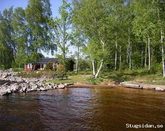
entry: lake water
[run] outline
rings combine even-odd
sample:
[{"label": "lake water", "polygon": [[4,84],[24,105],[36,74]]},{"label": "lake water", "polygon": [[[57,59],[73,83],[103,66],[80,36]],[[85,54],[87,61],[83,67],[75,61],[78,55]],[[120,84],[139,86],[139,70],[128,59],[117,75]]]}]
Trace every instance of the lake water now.
[{"label": "lake water", "polygon": [[6,96],[0,97],[0,130],[5,131],[41,131],[93,131],[115,131],[126,130],[126,124],[140,124],[165,125],[165,93],[161,92],[157,92],[145,90],[141,90],[122,88],[101,88],[72,88],[61,90],[54,90],[46,92],[34,93]]}]

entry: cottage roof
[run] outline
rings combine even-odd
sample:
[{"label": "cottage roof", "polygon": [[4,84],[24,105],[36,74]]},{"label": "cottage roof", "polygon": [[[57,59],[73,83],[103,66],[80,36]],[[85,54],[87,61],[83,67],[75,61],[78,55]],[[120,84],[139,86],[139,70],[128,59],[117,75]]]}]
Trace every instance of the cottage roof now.
[{"label": "cottage roof", "polygon": [[35,63],[40,64],[54,63],[58,63],[58,59],[56,58],[41,58],[40,60]]}]

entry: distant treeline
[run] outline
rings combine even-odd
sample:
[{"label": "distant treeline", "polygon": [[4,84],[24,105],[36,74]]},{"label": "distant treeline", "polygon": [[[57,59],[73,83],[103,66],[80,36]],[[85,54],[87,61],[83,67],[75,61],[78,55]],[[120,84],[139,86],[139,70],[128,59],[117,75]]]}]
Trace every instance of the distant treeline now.
[{"label": "distant treeline", "polygon": [[59,59],[60,57],[65,65],[66,63],[66,56],[70,51],[68,46],[74,46],[76,51],[74,56],[76,59],[76,70],[79,71],[79,60],[83,52],[85,60],[91,62],[91,67],[94,77],[97,78],[102,70],[111,70],[136,69],[141,68],[150,71],[156,70],[157,71],[162,71],[163,76],[165,76],[164,57],[165,15],[165,2],[161,0],[72,0],[72,3],[68,3],[66,0],[62,0],[62,4],[59,10],[59,17],[54,18],[52,15],[51,6],[49,0],[29,0],[28,6],[24,9],[20,7],[16,8],[5,9],[0,15],[0,66],[6,68],[13,66],[20,66],[27,62],[34,61],[41,57],[40,51],[51,51],[53,54],[58,48],[60,52]]}]

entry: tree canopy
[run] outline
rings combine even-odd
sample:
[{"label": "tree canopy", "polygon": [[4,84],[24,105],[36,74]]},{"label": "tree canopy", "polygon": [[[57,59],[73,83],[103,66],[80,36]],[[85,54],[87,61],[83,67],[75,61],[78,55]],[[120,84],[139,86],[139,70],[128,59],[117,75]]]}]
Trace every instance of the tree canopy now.
[{"label": "tree canopy", "polygon": [[79,59],[82,59],[80,53],[82,50],[85,55],[86,61],[91,61],[91,70],[93,73],[94,78],[97,78],[101,72],[105,71],[129,69],[129,70],[142,68],[147,70],[150,72],[157,69],[159,64],[165,78],[164,48],[165,16],[165,2],[161,0],[118,0],[72,0],[72,3],[67,2],[67,0],[62,0],[62,4],[59,9],[59,15],[55,17],[52,14],[50,0],[29,0],[28,5],[25,9],[20,7],[16,8],[10,7],[12,8],[6,9],[0,13],[0,67],[7,68],[11,67],[14,62],[18,67],[29,61],[34,61],[39,58],[41,51],[52,51],[53,54],[57,49],[65,66],[66,62],[66,58],[70,51],[70,46],[74,46],[77,52],[76,59],[76,69],[78,72]]}]

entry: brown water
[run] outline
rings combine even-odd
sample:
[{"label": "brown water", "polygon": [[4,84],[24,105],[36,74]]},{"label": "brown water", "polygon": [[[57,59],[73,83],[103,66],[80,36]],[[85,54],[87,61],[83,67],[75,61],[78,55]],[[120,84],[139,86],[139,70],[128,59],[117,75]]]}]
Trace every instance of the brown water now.
[{"label": "brown water", "polygon": [[49,91],[47,92],[16,95],[1,97],[0,100],[0,130],[5,131],[40,131],[38,130],[55,131],[92,131],[121,131],[126,130],[126,123],[135,124],[164,124],[165,127],[165,93],[143,90],[130,89],[122,88],[69,88],[71,89]]}]

